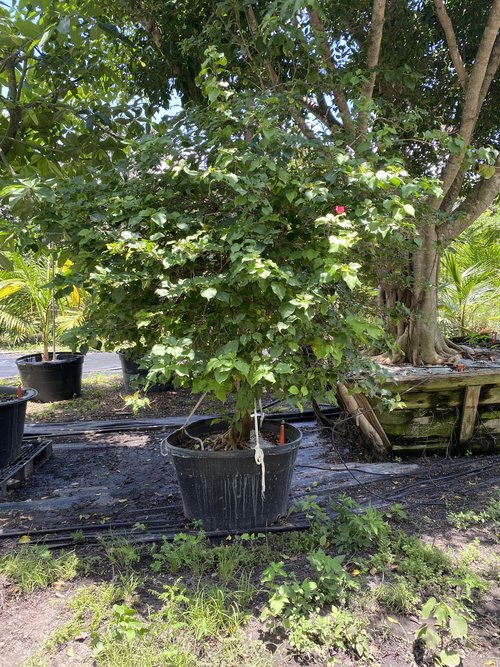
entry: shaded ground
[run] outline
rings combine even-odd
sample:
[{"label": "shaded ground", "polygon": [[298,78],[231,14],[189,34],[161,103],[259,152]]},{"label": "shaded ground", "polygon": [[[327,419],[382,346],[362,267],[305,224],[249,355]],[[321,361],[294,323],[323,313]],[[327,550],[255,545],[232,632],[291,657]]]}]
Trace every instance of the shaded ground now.
[{"label": "shaded ground", "polygon": [[[189,571],[155,576],[151,571],[150,540],[158,540],[161,534],[192,528],[183,520],[182,505],[171,464],[159,452],[164,435],[180,425],[197,400],[184,391],[152,395],[153,403],[136,430],[85,432],[87,418],[119,418],[132,427],[133,414],[123,414],[119,381],[111,380],[108,388],[91,389],[94,408],[82,413],[83,400],[45,406],[30,406],[31,421],[47,421],[46,429],[54,444],[53,456],[29,480],[11,491],[0,503],[0,549],[7,554],[29,533],[31,541],[77,550],[84,570],[73,582],[56,581],[43,590],[23,595],[8,579],[0,579],[0,666],[16,667],[45,647],[28,665],[35,667],[108,664],[118,667],[142,667],[142,659],[136,657],[127,662],[97,662],[89,620],[68,631],[64,623],[74,623],[75,613],[70,606],[82,590],[110,583],[132,587],[121,599],[146,619],[149,605],[158,610],[158,599],[150,592],[181,579],[194,592],[199,585],[197,576]],[[489,582],[489,589],[480,599],[471,593],[475,616],[467,640],[460,645],[463,667],[500,667],[498,614],[500,609],[498,523],[475,521],[498,491],[500,456],[417,459],[406,462],[371,463],[348,428],[324,429],[307,423],[291,490],[295,501],[312,497],[335,518],[335,498],[343,491],[363,505],[369,503],[387,509],[396,501],[408,511],[407,519],[390,518],[392,524],[451,554],[458,564],[468,560]],[[371,660],[358,663],[394,667],[431,665],[431,661],[415,661],[414,633],[421,624],[417,605],[406,613],[377,598],[376,588],[398,572],[398,562],[392,563],[385,574],[362,565],[361,557],[347,562],[350,573],[362,570],[366,588],[354,603],[355,614],[369,623]],[[199,642],[195,663],[201,667],[290,667],[294,666],[329,667],[326,659],[314,655],[298,656],[282,634],[269,632],[257,617],[266,599],[263,593],[256,593],[252,614],[235,635]],[[307,532],[270,535],[258,556],[250,571],[254,587],[260,588],[260,573],[270,559],[283,560],[301,577],[307,575]],[[113,544],[119,534],[136,543],[142,560],[127,568],[110,564],[108,548],[100,540]],[[280,527],[306,525],[306,516],[299,512],[281,520]],[[351,652],[335,651],[338,666],[358,664]],[[460,529],[450,523],[450,515],[466,511],[471,515]],[[51,422],[74,418],[78,423],[56,429]],[[200,412],[220,412],[220,404],[206,403]],[[164,422],[153,428],[152,417],[161,416]],[[191,662],[156,662],[177,667]],[[207,574],[208,582],[217,583],[216,574]]]},{"label": "shaded ground", "polygon": [[[78,527],[91,521],[102,526],[112,522],[125,521],[130,523],[154,521],[156,533],[162,527],[183,525],[182,504],[173,467],[160,452],[161,441],[181,423],[152,430],[141,429],[124,432],[70,435],[66,434],[51,438],[53,445],[53,456],[39,469],[28,483],[22,484],[0,503],[0,527],[23,531],[65,525]],[[426,469],[416,464],[352,462],[345,465],[338,462],[340,456],[333,448],[330,434],[312,424],[302,426],[303,440],[300,448],[292,485],[292,495],[297,498],[312,493],[327,501],[330,496],[360,483],[371,486],[386,475],[393,480],[404,480]]]}]

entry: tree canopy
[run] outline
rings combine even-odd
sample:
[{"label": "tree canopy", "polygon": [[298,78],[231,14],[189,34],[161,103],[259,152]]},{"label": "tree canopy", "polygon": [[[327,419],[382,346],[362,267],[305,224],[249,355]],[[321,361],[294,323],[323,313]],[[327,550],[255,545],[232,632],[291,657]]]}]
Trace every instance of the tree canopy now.
[{"label": "tree canopy", "polygon": [[[378,0],[356,4],[292,0],[244,2],[136,2],[120,0],[102,9],[91,3],[75,9],[75,26],[93,32],[80,48],[104,55],[94,70],[82,74],[89,101],[106,100],[111,122],[118,128],[123,118],[118,101],[142,99],[152,113],[165,107],[179,94],[185,107],[177,119],[133,126],[134,140],[130,150],[115,152],[127,135],[110,128],[96,112],[100,134],[89,164],[43,182],[49,191],[33,198],[33,186],[12,183],[14,213],[27,215],[42,238],[60,239],[74,255],[74,277],[98,292],[92,315],[99,331],[115,344],[149,351],[155,371],[225,395],[237,383],[244,408],[265,387],[299,397],[330,391],[332,377],[344,378],[354,370],[364,383],[358,349],[382,338],[382,330],[375,311],[377,304],[397,342],[396,356],[418,363],[438,363],[456,353],[437,328],[437,293],[439,257],[448,244],[494,202],[499,187],[498,132],[493,110],[498,102],[500,0],[482,0],[478,2]],[[107,62],[111,63],[110,89],[100,98]],[[56,52],[65,33],[45,40]],[[62,124],[58,137],[63,144],[73,129]]]}]

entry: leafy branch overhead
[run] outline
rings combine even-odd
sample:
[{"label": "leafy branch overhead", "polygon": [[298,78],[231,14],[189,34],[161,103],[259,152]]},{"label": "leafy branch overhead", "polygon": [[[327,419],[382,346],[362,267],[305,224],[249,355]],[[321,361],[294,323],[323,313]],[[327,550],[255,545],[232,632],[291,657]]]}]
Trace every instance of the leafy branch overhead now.
[{"label": "leafy branch overhead", "polygon": [[[353,6],[340,3],[281,0],[277,3],[253,2],[241,7],[231,2],[196,3],[124,2],[116,12],[117,22],[125,20],[124,9],[147,59],[143,73],[135,71],[137,85],[155,101],[168,103],[175,89],[185,103],[206,104],[199,77],[208,47],[223,55],[227,64],[225,76],[236,93],[280,98],[279,121],[313,142],[315,138],[348,149],[359,157],[375,152],[389,161],[398,155],[412,176],[433,175],[442,181],[442,191],[428,196],[428,210],[417,219],[416,230],[421,247],[408,255],[405,282],[381,281],[380,304],[388,310],[387,322],[401,349],[401,356],[415,363],[438,363],[457,353],[440,335],[437,325],[437,270],[439,253],[490,206],[499,192],[500,172],[498,163],[496,111],[500,86],[495,78],[500,58],[500,0],[459,3],[451,0],[427,0],[417,7],[403,0],[388,3],[384,0],[364,1]],[[407,312],[406,317],[393,326],[394,312]],[[216,87],[208,91],[208,100],[215,101]],[[247,135],[251,141],[253,128],[248,126]]]}]

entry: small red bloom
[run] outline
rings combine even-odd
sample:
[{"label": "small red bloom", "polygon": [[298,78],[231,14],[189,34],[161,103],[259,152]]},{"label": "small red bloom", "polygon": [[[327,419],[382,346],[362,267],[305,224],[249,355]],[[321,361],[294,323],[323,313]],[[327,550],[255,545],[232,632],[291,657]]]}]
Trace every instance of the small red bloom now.
[{"label": "small red bloom", "polygon": [[335,207],[335,211],[337,215],[340,215],[344,213],[345,211],[345,207],[340,205],[338,205]]}]

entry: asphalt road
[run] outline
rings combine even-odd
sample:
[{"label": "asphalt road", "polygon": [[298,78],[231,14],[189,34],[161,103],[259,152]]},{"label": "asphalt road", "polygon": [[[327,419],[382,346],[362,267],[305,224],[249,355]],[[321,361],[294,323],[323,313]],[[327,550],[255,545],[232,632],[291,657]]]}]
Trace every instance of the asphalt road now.
[{"label": "asphalt road", "polygon": [[[116,374],[121,373],[121,368],[119,358],[116,353],[94,352],[89,352],[85,357],[83,367],[83,376],[93,373]],[[22,355],[16,353],[0,353],[0,378],[6,378],[18,376],[18,371],[15,363],[15,359]]]}]

